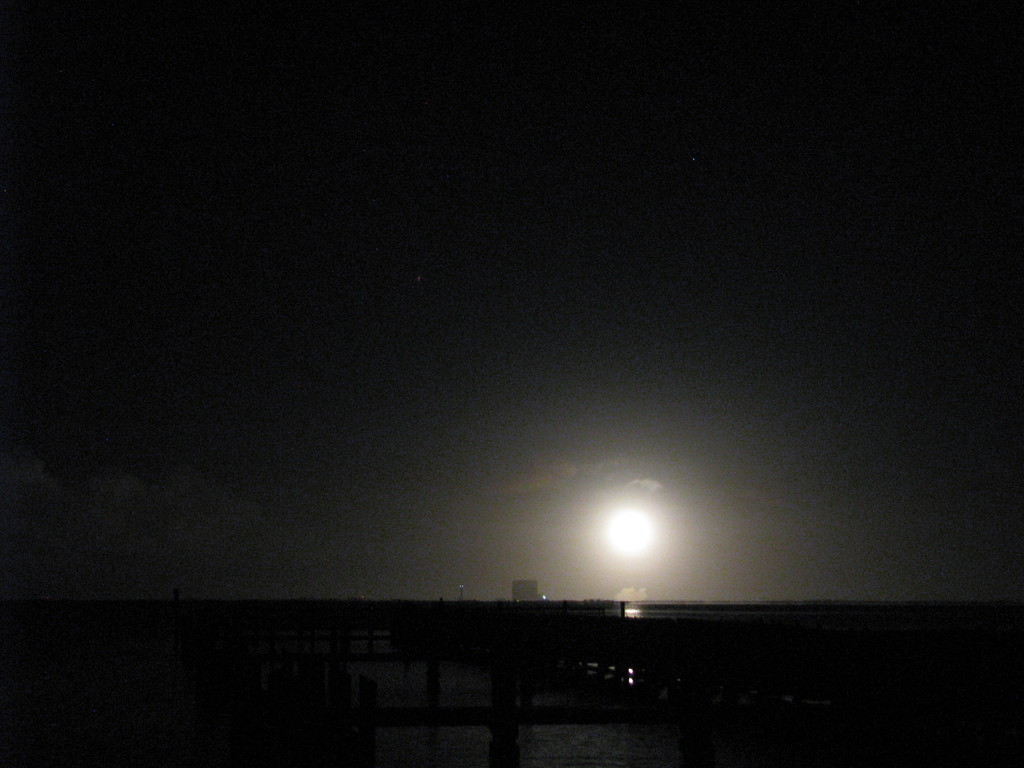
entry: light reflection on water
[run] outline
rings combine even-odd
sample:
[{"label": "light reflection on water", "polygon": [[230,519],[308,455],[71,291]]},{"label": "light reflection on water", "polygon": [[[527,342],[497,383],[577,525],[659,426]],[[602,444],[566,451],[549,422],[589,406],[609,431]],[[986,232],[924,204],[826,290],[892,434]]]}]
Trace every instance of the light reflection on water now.
[{"label": "light reflection on water", "polygon": [[798,625],[808,628],[878,630],[931,630],[940,629],[1024,631],[1024,612],[1020,605],[997,603],[847,603],[840,602],[716,603],[656,602],[634,602],[624,604],[624,615],[628,618],[696,619],[707,621],[754,622],[770,624]]},{"label": "light reflection on water", "polygon": [[[679,764],[678,731],[674,726],[638,724],[606,724],[602,725],[525,725],[520,727],[521,768],[660,768]],[[486,765],[490,735],[486,727],[432,727],[379,729],[377,735],[377,765],[381,768],[405,768],[410,765],[428,768],[477,768]],[[786,739],[764,729],[749,730],[714,735],[716,768],[851,768],[862,765],[837,746],[824,741],[821,734],[805,733]]]},{"label": "light reflection on water", "polygon": [[[673,726],[625,724],[612,724],[595,726],[567,725],[521,725],[519,736],[522,768],[659,768],[678,761],[676,730]],[[396,768],[413,765],[431,768],[477,768],[486,764],[490,734],[486,727],[428,728],[380,729],[377,740],[377,765],[383,768]]]},{"label": "light reflection on water", "polygon": [[610,724],[597,726],[557,725],[524,727],[521,731],[522,766],[555,766],[559,767],[584,766],[590,768],[642,768],[668,765],[674,756],[677,761],[677,730],[674,726],[633,724]]}]

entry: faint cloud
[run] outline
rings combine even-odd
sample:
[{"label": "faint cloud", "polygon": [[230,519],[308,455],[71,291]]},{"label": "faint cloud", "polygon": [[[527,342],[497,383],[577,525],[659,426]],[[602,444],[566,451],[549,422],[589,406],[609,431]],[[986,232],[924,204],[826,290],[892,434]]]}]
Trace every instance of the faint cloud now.
[{"label": "faint cloud", "polygon": [[528,496],[562,490],[583,485],[601,488],[608,492],[618,493],[637,500],[647,499],[661,492],[664,487],[660,482],[637,471],[626,467],[624,460],[616,459],[595,463],[559,460],[540,463],[509,477],[495,487],[495,493],[511,496]]},{"label": "faint cloud", "polygon": [[564,488],[579,474],[580,468],[577,464],[566,461],[554,461],[533,468],[514,476],[498,488],[499,493],[516,496],[529,495],[557,490]]},{"label": "faint cloud", "polygon": [[650,478],[643,478],[630,481],[625,486],[627,491],[638,492],[648,495],[652,495],[662,490],[663,486],[655,480]]},{"label": "faint cloud", "polygon": [[54,491],[59,490],[59,483],[46,467],[43,462],[31,453],[27,452],[4,451],[0,453],[0,480],[7,488],[31,486],[38,486]]},{"label": "faint cloud", "polygon": [[615,596],[615,601],[644,601],[648,599],[647,589],[642,587],[638,588],[630,586],[620,589]]}]

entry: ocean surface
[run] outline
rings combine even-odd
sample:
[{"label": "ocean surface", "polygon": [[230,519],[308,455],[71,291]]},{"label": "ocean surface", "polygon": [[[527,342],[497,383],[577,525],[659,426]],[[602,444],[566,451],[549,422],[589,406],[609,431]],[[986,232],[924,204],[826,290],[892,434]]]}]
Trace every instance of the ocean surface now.
[{"label": "ocean surface", "polygon": [[[0,603],[0,766],[219,766],[227,764],[227,724],[220,714],[204,709],[197,701],[192,678],[180,664],[173,648],[173,614],[169,603]],[[836,731],[826,707],[792,707],[781,701],[775,708],[760,709],[715,731],[716,764],[722,768],[867,765],[850,750],[853,737]],[[676,726],[618,724],[577,726],[521,726],[519,737],[522,767],[607,768],[679,765]],[[1020,606],[766,606],[721,606],[719,618],[795,622],[810,626],[1022,628]],[[444,727],[436,728],[380,728],[377,737],[377,764],[383,768],[414,766],[453,768],[486,766],[490,735],[486,728]],[[368,673],[378,682],[380,705],[411,706],[426,704],[426,674],[423,665],[390,662],[351,666],[352,673]],[[443,664],[441,678],[441,706],[488,704],[490,680],[482,670],[467,665]],[[599,700],[603,692],[572,689],[537,693],[536,704],[576,704]],[[644,616],[708,614],[708,606],[678,605],[630,606]],[[1007,723],[992,754],[1013,760],[1021,741],[1018,722]]]}]

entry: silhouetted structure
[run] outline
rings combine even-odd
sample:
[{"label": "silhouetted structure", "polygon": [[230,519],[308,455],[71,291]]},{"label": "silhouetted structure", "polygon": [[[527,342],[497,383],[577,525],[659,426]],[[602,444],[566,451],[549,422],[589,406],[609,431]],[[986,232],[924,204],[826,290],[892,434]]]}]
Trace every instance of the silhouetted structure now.
[{"label": "silhouetted structure", "polygon": [[[784,725],[811,716],[820,727],[847,739],[863,764],[895,759],[903,764],[962,765],[995,733],[1008,745],[1024,724],[1022,631],[936,627],[909,629],[810,628],[783,620],[759,621],[756,611],[702,609],[703,618],[624,619],[616,603],[348,603],[284,603],[193,604],[184,616],[183,651],[195,666],[199,690],[232,708],[234,761],[239,765],[297,765],[372,766],[376,728],[415,725],[486,725],[490,730],[489,767],[517,768],[519,724],[642,722],[678,724],[680,764],[688,768],[713,766],[712,732],[735,718],[755,713]],[[427,662],[427,707],[377,707],[374,681],[360,677],[355,705],[346,664],[356,660],[418,660]],[[492,683],[490,706],[438,707],[439,661],[473,662],[489,669]],[[604,686],[621,692],[612,706],[536,706],[532,692],[555,681]]]},{"label": "silhouetted structure", "polygon": [[538,582],[535,580],[514,580],[512,583],[512,597],[513,601],[531,601],[540,599],[540,595],[538,589]]}]

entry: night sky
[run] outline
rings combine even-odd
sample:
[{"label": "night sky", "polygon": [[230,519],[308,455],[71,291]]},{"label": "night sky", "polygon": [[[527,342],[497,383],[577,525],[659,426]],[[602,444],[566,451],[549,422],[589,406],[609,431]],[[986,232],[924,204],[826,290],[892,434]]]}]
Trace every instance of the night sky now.
[{"label": "night sky", "polygon": [[[1020,10],[970,3],[951,13],[944,3],[559,3],[529,13],[468,3],[201,4],[56,4],[3,11],[3,439],[0,597],[170,597],[340,597],[447,599],[508,597],[512,579],[535,578],[548,597],[686,599],[1024,599],[1024,283]],[[641,557],[618,556],[603,538],[607,514],[625,502],[647,511],[656,526],[655,546]]]}]

